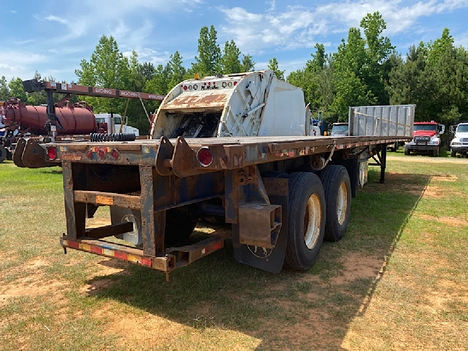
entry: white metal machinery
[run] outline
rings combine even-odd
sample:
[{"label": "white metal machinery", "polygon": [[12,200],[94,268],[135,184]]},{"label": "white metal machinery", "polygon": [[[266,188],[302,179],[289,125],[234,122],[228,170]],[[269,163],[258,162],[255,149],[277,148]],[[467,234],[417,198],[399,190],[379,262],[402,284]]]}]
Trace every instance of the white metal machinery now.
[{"label": "white metal machinery", "polygon": [[161,104],[151,128],[150,136],[155,139],[163,136],[174,138],[179,136],[190,137],[262,136],[299,136],[319,134],[309,122],[310,116],[306,112],[302,89],[277,79],[272,70],[260,71],[226,75],[211,76],[200,79],[190,79],[182,82],[172,89]]},{"label": "white metal machinery", "polygon": [[121,131],[122,117],[118,114],[102,113],[95,115],[97,123],[106,123],[109,127],[108,133],[121,133],[129,134],[131,133],[136,135],[134,136],[139,136],[139,131],[137,128],[129,126],[124,124]]}]

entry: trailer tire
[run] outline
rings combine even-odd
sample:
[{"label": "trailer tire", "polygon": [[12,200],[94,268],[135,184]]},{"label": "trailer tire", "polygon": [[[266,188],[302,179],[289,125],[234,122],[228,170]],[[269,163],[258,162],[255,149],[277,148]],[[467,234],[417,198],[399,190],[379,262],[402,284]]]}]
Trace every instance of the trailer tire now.
[{"label": "trailer tire", "polygon": [[186,242],[192,233],[198,221],[198,215],[196,206],[187,206],[178,208],[174,208],[166,211],[165,245],[168,246],[180,245]]},{"label": "trailer tire", "polygon": [[320,173],[320,177],[324,189],[326,202],[326,222],[324,239],[327,241],[337,242],[343,238],[346,232],[350,217],[351,201],[351,185],[349,175],[345,167],[340,165],[329,165]]},{"label": "trailer tire", "polygon": [[317,259],[323,241],[326,219],[325,194],[319,177],[315,174],[307,172],[297,172],[291,174],[289,189],[288,228],[288,238],[286,250],[286,264],[293,269],[303,271],[312,267]]},{"label": "trailer tire", "polygon": [[1,163],[7,158],[8,152],[6,148],[2,146],[0,146],[0,163]]}]

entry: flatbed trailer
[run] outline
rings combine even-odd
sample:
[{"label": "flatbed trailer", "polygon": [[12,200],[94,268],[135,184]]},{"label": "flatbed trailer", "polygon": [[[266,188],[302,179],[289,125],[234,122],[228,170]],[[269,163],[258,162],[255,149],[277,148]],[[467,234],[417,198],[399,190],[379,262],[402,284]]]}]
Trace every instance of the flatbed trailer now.
[{"label": "flatbed trailer", "polygon": [[[414,115],[411,108],[379,108],[390,113],[361,113],[350,119],[352,136],[311,136],[311,125],[301,90],[277,79],[270,70],[184,81],[175,87],[164,99],[153,122],[150,139],[116,142],[111,136],[78,141],[56,140],[45,144],[32,139],[19,142],[14,157],[15,164],[27,168],[62,165],[67,231],[59,241],[65,250],[69,248],[120,259],[169,273],[223,248],[226,239],[232,240],[235,260],[271,272],[280,272],[284,263],[296,270],[306,270],[313,266],[318,256],[323,240],[338,241],[344,236],[349,222],[351,199],[366,181],[368,160],[373,158],[381,168],[380,182],[384,182],[387,145],[410,140]],[[230,236],[211,235],[191,244],[189,238],[199,218],[214,219],[231,226]],[[111,225],[94,228],[87,227],[87,220],[101,206],[110,207]],[[107,240],[114,235],[125,241]]]},{"label": "flatbed trailer", "polygon": [[[292,175],[318,173],[331,166],[343,166],[349,175],[351,195],[355,196],[358,187],[360,162],[376,155],[381,168],[381,181],[384,181],[386,145],[396,142],[408,141],[407,137],[384,137],[352,136],[347,137],[262,137],[183,139],[139,140],[126,142],[59,141],[42,146],[38,144],[28,146],[30,154],[35,147],[36,154],[46,153],[37,159],[47,160],[48,165],[61,165],[63,170],[65,207],[67,232],[61,239],[61,246],[132,262],[168,273],[224,247],[225,237],[214,236],[195,244],[169,248],[165,243],[166,211],[198,204],[201,209],[205,205],[219,204],[226,223],[231,224],[234,250],[237,261],[273,272],[280,272],[287,249],[288,231],[292,203],[300,200],[291,197],[289,189]],[[86,228],[86,217],[90,210],[99,206],[114,206],[140,211],[142,246],[134,247],[103,240],[108,237],[134,231],[134,222],[126,222],[95,228]],[[200,161],[201,152],[206,152],[211,160]],[[310,264],[298,264],[295,268],[308,269]],[[30,163],[25,166],[39,166]],[[349,216],[349,205],[346,210]]]}]

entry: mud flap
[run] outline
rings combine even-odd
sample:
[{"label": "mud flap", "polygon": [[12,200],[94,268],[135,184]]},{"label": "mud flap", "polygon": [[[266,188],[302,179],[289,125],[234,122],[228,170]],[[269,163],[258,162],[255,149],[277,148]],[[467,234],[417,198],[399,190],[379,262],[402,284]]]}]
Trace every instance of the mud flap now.
[{"label": "mud flap", "polygon": [[279,273],[282,269],[286,253],[287,236],[288,226],[288,196],[289,192],[288,185],[288,179],[276,178],[264,178],[263,181],[269,197],[271,204],[282,205],[282,224],[278,239],[275,247],[271,249],[240,244],[239,235],[239,224],[232,224],[232,236],[235,258],[238,262],[273,273]]}]

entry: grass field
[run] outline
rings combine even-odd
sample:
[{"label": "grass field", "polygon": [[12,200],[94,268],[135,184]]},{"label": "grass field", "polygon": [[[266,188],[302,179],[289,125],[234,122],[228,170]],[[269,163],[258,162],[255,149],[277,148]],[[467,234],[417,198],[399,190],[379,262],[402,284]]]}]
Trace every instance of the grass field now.
[{"label": "grass field", "polygon": [[[0,350],[11,350],[310,350],[317,349],[378,350],[401,349],[428,350],[468,350],[468,259],[468,159],[434,159],[429,157],[391,157],[388,161],[386,185],[378,183],[378,170],[371,167],[369,184],[353,199],[351,220],[347,235],[340,243],[325,243],[317,263],[310,271],[302,273],[285,270],[279,274],[272,274],[238,264],[233,258],[232,247],[227,241],[226,248],[187,267],[173,272],[168,284],[163,273],[111,259],[71,250],[64,256],[58,237],[65,231],[61,169],[19,169],[10,162],[0,164]],[[99,210],[97,221],[106,219],[107,214]]]}]

